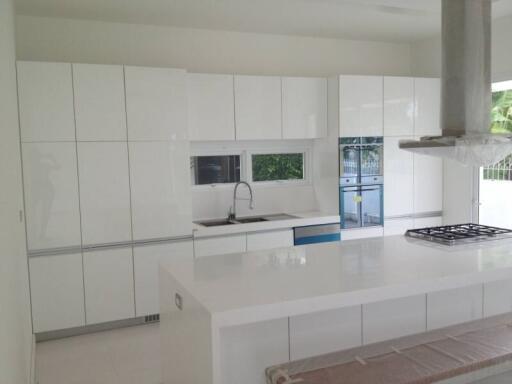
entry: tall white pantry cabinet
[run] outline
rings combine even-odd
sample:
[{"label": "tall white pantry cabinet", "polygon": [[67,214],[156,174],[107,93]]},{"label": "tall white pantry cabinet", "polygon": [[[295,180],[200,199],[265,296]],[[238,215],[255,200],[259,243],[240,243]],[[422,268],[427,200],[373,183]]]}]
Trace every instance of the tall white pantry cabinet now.
[{"label": "tall white pantry cabinet", "polygon": [[44,332],[158,313],[157,300],[157,266],[160,258],[192,254],[190,185],[182,180],[189,180],[189,147],[188,143],[186,74],[184,70],[100,65],[32,62],[17,62],[29,259],[34,325],[34,332]]}]

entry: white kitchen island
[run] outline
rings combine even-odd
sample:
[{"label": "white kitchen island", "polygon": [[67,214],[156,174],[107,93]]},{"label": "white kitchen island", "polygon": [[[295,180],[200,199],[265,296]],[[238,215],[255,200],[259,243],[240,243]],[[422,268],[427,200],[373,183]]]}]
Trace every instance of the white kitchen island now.
[{"label": "white kitchen island", "polygon": [[450,247],[399,236],[303,246],[256,252],[208,257],[194,260],[184,256],[166,262],[160,267],[161,323],[163,358],[163,378],[165,384],[264,384],[264,368],[287,361],[371,343],[512,311],[512,240],[506,240]]}]

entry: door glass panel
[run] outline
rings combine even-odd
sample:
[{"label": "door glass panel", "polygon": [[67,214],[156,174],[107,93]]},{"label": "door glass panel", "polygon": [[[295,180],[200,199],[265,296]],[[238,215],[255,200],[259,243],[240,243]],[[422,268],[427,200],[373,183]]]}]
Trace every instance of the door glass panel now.
[{"label": "door glass panel", "polygon": [[373,187],[361,187],[361,208],[362,226],[377,226],[383,224],[382,209],[382,186],[377,186]]},{"label": "door glass panel", "polygon": [[361,197],[359,193],[359,188],[352,188],[341,188],[340,192],[340,196],[342,209],[342,228],[356,228],[361,226],[360,215]]}]

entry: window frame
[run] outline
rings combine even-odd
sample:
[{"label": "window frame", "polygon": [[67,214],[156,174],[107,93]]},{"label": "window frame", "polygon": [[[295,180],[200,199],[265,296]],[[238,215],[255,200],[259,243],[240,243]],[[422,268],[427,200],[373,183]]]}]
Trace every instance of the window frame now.
[{"label": "window frame", "polygon": [[[244,151],[238,150],[219,149],[219,150],[204,150],[191,151],[190,158],[195,157],[218,156],[240,156],[240,181],[246,181],[246,170],[247,166],[246,155]],[[217,189],[232,189],[236,182],[226,183],[202,184],[194,184],[194,171],[192,166],[190,166],[190,175],[191,187],[194,189],[202,190],[214,188]]]}]

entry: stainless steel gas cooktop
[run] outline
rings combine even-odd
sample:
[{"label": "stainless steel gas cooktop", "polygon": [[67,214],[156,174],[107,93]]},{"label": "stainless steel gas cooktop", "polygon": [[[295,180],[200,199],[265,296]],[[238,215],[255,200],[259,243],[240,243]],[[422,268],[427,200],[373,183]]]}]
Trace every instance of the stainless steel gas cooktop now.
[{"label": "stainless steel gas cooktop", "polygon": [[450,225],[407,230],[405,235],[409,237],[417,238],[450,246],[455,245],[477,242],[512,238],[512,230],[476,224],[467,223],[467,224]]}]

